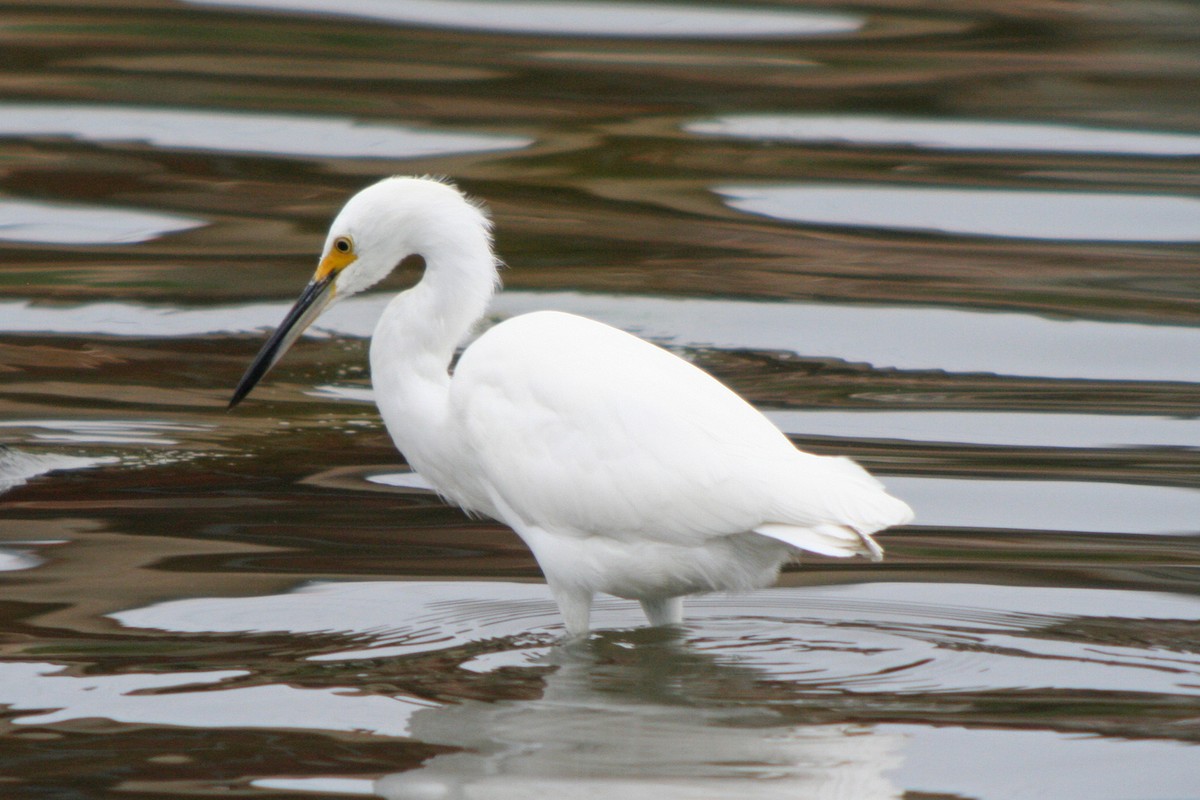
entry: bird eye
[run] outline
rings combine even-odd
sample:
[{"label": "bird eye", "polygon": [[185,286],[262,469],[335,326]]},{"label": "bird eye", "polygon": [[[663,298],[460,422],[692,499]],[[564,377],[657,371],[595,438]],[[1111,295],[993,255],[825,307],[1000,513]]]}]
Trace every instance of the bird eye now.
[{"label": "bird eye", "polygon": [[334,242],[334,248],[341,253],[347,253],[351,251],[352,247],[351,241],[345,237],[339,237]]}]

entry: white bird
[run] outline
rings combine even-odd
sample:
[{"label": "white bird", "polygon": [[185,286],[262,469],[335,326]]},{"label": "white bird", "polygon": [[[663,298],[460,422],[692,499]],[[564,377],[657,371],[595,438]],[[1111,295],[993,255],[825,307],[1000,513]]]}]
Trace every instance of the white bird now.
[{"label": "white bird", "polygon": [[238,404],[331,300],[368,289],[409,255],[421,255],[426,265],[420,281],[391,300],[377,323],[370,345],[370,367],[377,405],[391,437],[412,468],[443,496],[471,513],[492,517],[510,526],[531,549],[549,584],[570,635],[586,634],[596,592],[639,600],[651,625],[681,624],[683,595],[724,590],[739,591],[769,586],[783,564],[802,550],[829,556],[883,558],[871,533],[912,520],[912,510],[848,458],[815,456],[799,450],[764,416],[713,377],[661,348],[613,327],[567,313],[539,310],[492,326],[463,352],[452,374],[451,358],[485,313],[499,282],[489,217],[450,183],[427,178],[392,177],[353,195],[332,223],[315,276],[244,375],[229,405]]}]

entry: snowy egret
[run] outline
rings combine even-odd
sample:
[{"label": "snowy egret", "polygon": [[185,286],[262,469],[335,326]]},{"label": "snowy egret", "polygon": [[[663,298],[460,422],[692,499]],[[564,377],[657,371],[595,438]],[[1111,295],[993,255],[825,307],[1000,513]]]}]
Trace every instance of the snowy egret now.
[{"label": "snowy egret", "polygon": [[910,521],[913,512],[852,460],[801,452],[764,416],[709,374],[655,345],[601,323],[562,312],[540,311],[511,318],[489,329],[465,350],[451,374],[451,356],[483,316],[499,283],[489,218],[449,182],[394,176],[353,195],[333,222],[314,276],[276,331],[269,337],[237,387],[229,406],[238,404],[330,302],[373,286],[410,254],[424,257],[422,279],[388,303],[369,344],[375,399],[388,431],[409,464],[446,498],[472,513],[490,516],[510,526],[533,551],[571,635],[585,634],[595,593],[638,599],[653,626],[682,622],[682,597],[693,593],[760,588],[773,582],[782,564],[802,550],[829,556],[883,558],[872,532]]}]

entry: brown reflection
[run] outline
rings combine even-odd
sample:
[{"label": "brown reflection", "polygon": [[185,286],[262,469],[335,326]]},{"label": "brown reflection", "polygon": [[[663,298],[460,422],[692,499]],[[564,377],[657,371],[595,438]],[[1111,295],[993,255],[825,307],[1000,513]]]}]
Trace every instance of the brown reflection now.
[{"label": "brown reflection", "polygon": [[[46,629],[62,629],[78,633],[112,635],[116,626],[102,615],[125,608],[134,607],[178,596],[181,587],[177,577],[158,567],[163,560],[184,554],[222,554],[228,557],[264,552],[272,548],[243,543],[205,542],[161,535],[152,538],[105,532],[106,525],[100,519],[83,519],[60,515],[53,525],[42,525],[43,534],[69,541],[41,554],[50,557],[47,564],[22,576],[5,578],[7,598],[47,609],[36,616],[36,624]],[[220,596],[257,592],[270,585],[281,591],[292,582],[284,577],[247,576],[234,573],[193,575],[188,582],[193,591],[200,590]],[[11,518],[0,525],[0,537],[7,539],[28,536],[28,524]],[[28,654],[28,642],[18,640],[3,649],[10,655]]]},{"label": "brown reflection", "polygon": [[505,71],[476,67],[406,61],[385,62],[374,59],[323,58],[316,56],[299,61],[292,56],[247,54],[235,59],[224,56],[204,54],[163,56],[156,55],[106,56],[68,62],[65,66],[85,70],[113,70],[143,75],[177,76],[183,74],[198,76],[233,76],[239,79],[253,78],[257,80],[298,79],[368,81],[472,81],[495,80],[506,76]]},{"label": "brown reflection", "polygon": [[0,372],[18,372],[28,368],[77,369],[94,369],[120,362],[120,358],[105,350],[89,345],[78,348],[63,348],[40,345],[27,345],[0,343]]},{"label": "brown reflection", "polygon": [[18,796],[27,788],[53,786],[82,798],[117,792],[164,797],[201,796],[233,786],[247,792],[245,776],[294,772],[303,767],[325,774],[355,773],[369,768],[409,769],[446,749],[417,742],[382,741],[361,735],[268,731],[223,731],[218,739],[209,731],[162,726],[122,726],[116,730],[96,722],[57,726],[52,730],[23,728],[4,736],[7,759],[6,782]]}]

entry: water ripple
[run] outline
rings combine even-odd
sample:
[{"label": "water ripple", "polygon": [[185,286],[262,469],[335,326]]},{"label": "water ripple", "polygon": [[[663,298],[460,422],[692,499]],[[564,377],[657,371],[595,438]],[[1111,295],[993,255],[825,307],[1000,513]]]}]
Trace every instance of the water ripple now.
[{"label": "water ripple", "polygon": [[10,447],[0,445],[0,494],[23,484],[36,477],[57,471],[86,469],[101,465],[117,463],[119,459],[112,457],[94,457],[53,454],[30,453]]},{"label": "water ripple", "polygon": [[513,150],[530,146],[532,138],[418,129],[401,125],[361,122],[345,118],[125,106],[0,103],[0,137],[63,136],[90,142],[141,142],[158,148],[300,157],[405,159],[462,153]]},{"label": "water ripple", "polygon": [[166,235],[205,226],[207,221],[173,214],[99,206],[92,207],[7,198],[0,198],[0,240],[19,242],[70,245],[112,245],[144,242]]},{"label": "water ripple", "polygon": [[1200,136],[1192,134],[1102,128],[1046,122],[956,119],[934,119],[864,115],[775,114],[771,115],[733,115],[687,123],[683,129],[690,133],[728,138],[861,146],[902,146],[922,149],[1009,152],[1111,154],[1154,157],[1200,156]]},{"label": "water ripple", "polygon": [[349,696],[344,689],[300,689],[279,685],[159,693],[155,690],[213,685],[248,673],[236,670],[198,672],[136,673],[105,676],[76,676],[64,673],[64,665],[28,662],[0,662],[0,702],[17,711],[31,712],[14,717],[13,724],[42,726],[70,720],[97,718],[140,724],[162,724],[204,728],[250,728],[335,730],[401,736],[407,733],[407,717],[417,709],[428,705],[419,701],[371,696]]},{"label": "water ripple", "polygon": [[[927,307],[660,297],[593,293],[509,291],[499,294],[493,307],[496,319],[536,310],[555,309],[586,315],[656,341],[675,346],[787,351],[810,357],[829,357],[880,368],[1074,379],[1200,382],[1200,361],[1178,357],[1179,352],[1200,352],[1200,327],[1049,318],[1028,314]],[[291,303],[258,303],[204,308],[119,302],[102,302],[63,306],[13,300],[0,302],[0,332],[93,334],[151,338],[258,332],[276,326]],[[369,337],[391,294],[377,293],[353,297],[330,308],[309,334]]]},{"label": "water ripple", "polygon": [[175,423],[149,420],[53,419],[0,421],[0,429],[35,430],[29,437],[33,441],[51,443],[76,443],[139,445],[176,445],[181,442],[162,434],[185,434],[211,430],[213,425]]},{"label": "water ripple", "polygon": [[1060,241],[1183,243],[1200,242],[1200,199],[1177,195],[1091,192],[849,184],[798,184],[779,186],[722,186],[714,189],[730,207],[747,213],[808,225],[885,229],[958,235]]},{"label": "water ripple", "polygon": [[[1112,643],[1099,653],[1089,637],[1077,638],[1063,622],[1108,614],[1153,619],[1200,621],[1200,600],[1124,591],[1055,588],[1038,590],[964,584],[872,584],[855,586],[776,589],[743,596],[706,595],[688,601],[688,637],[696,649],[792,682],[798,689],[885,692],[974,692],[1036,687],[1042,688],[1200,694],[1200,653],[1159,653],[1138,643]],[[125,626],[181,632],[339,634],[349,637],[354,646],[317,654],[321,661],[411,656],[454,649],[473,642],[491,642],[501,651],[543,646],[562,630],[548,587],[539,584],[404,581],[400,582],[312,583],[292,593],[254,598],[205,598],[173,601],[111,615]],[[641,623],[634,603],[606,598],[596,605],[596,628],[627,628]]]},{"label": "water ripple", "polygon": [[476,0],[361,0],[340,3],[333,0],[189,0],[200,5],[233,7],[238,9],[261,8],[372,19],[395,24],[519,34],[654,39],[706,38],[717,39],[778,39],[808,36],[842,35],[857,32],[865,23],[865,18],[856,14],[748,7],[729,8],[668,4],[588,1],[582,2],[480,2]]}]

